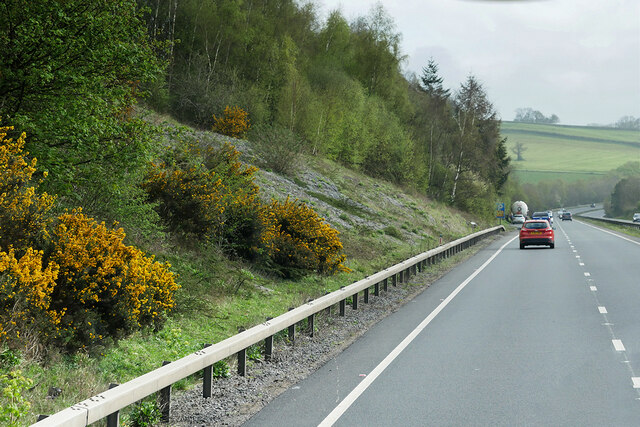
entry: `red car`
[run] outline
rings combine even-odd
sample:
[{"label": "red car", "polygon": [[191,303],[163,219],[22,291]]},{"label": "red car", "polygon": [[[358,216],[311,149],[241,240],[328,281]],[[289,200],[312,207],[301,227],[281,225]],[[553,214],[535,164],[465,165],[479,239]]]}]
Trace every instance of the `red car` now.
[{"label": "red car", "polygon": [[524,249],[528,245],[546,245],[553,249],[555,245],[555,240],[554,231],[547,220],[529,220],[524,222],[520,230],[519,237],[520,249]]}]

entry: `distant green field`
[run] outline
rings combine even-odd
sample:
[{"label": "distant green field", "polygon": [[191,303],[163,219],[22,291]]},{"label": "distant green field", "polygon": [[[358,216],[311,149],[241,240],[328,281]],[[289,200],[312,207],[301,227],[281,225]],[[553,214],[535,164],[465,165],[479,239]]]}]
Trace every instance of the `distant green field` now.
[{"label": "distant green field", "polygon": [[502,135],[507,137],[507,147],[512,158],[516,158],[511,149],[518,142],[523,142],[527,150],[523,153],[524,161],[512,161],[516,173],[522,182],[535,182],[548,179],[561,179],[569,182],[581,179],[596,177],[616,168],[629,161],[640,161],[640,132],[608,128],[550,125],[502,122]]}]

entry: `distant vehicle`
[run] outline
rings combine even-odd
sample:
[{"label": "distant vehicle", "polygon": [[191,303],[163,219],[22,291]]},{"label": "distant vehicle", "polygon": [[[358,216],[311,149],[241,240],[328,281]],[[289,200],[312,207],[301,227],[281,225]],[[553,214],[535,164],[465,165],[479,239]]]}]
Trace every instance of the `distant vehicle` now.
[{"label": "distant vehicle", "polygon": [[528,213],[528,207],[526,203],[522,201],[517,201],[513,203],[511,207],[511,211],[513,215],[519,214],[525,217],[525,219]]},{"label": "distant vehicle", "polygon": [[596,204],[595,203],[591,203],[590,207],[595,208],[596,206]]},{"label": "distant vehicle", "polygon": [[521,214],[514,214],[512,220],[512,224],[523,224],[526,220],[526,218]]},{"label": "distant vehicle", "polygon": [[555,246],[555,238],[554,231],[550,224],[547,220],[527,220],[522,226],[519,233],[519,239],[520,249],[524,249],[527,245],[544,245],[549,246],[552,250]]},{"label": "distant vehicle", "polygon": [[571,212],[565,211],[563,211],[560,216],[561,220],[563,221],[567,220],[572,221],[572,216]]},{"label": "distant vehicle", "polygon": [[633,218],[633,222],[640,222],[640,213],[634,213]]},{"label": "distant vehicle", "polygon": [[535,212],[531,215],[531,219],[534,220],[546,220],[551,226],[553,225],[553,221],[551,216],[549,215],[548,211],[538,211],[540,212]]}]

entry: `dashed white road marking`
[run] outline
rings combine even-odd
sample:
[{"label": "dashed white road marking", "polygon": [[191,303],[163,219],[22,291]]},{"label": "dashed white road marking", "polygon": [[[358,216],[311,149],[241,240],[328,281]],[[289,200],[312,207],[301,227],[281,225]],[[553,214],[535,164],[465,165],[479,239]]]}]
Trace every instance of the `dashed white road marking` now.
[{"label": "dashed white road marking", "polygon": [[580,266],[584,266],[585,264],[581,262],[579,264]]},{"label": "dashed white road marking", "polygon": [[[633,388],[638,390],[636,394],[640,396],[640,377],[636,376],[631,361],[629,361],[625,354],[626,350],[621,340],[613,338],[615,336],[613,330],[614,323],[609,322],[606,315],[604,317],[605,323],[602,323],[603,326],[607,326],[612,337],[612,343],[616,351],[623,353],[625,360],[621,361],[628,366],[631,376]],[[620,235],[580,221],[580,223],[590,227],[614,236],[635,244],[640,246],[640,242],[630,239]],[[606,307],[598,305],[599,314],[608,314]],[[597,287],[592,285],[589,287],[591,292],[597,292]],[[576,257],[579,261],[580,266],[584,266],[584,263],[580,259],[580,255],[576,255]],[[599,305],[597,294],[593,293],[595,300]],[[591,277],[590,273],[584,272],[585,277]],[[593,282],[593,279],[589,278],[587,282]],[[563,232],[568,239],[568,236],[563,229]],[[636,397],[636,400],[640,401],[640,397]],[[578,252],[574,250],[573,252]]]},{"label": "dashed white road marking", "polygon": [[614,347],[616,351],[621,352],[625,351],[625,348],[621,340],[619,339],[613,339],[612,342]]}]

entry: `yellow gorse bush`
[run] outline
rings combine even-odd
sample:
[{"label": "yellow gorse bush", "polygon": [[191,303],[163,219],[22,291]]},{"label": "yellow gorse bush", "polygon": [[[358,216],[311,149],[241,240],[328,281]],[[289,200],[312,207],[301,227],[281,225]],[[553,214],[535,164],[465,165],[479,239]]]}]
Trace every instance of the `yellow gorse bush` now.
[{"label": "yellow gorse bush", "polygon": [[59,312],[50,308],[51,296],[58,273],[58,267],[55,263],[51,263],[43,269],[42,252],[28,248],[22,257],[16,258],[15,251],[11,246],[7,252],[0,251],[0,341],[20,338],[20,330],[37,328],[43,325],[58,325],[65,310]]},{"label": "yellow gorse bush", "polygon": [[176,149],[171,158],[161,163],[152,164],[144,186],[152,201],[159,202],[158,211],[172,230],[216,242],[233,254],[262,261],[268,269],[277,272],[285,277],[296,277],[312,272],[330,274],[340,271],[349,271],[343,264],[346,258],[338,232],[322,219],[307,204],[287,199],[283,204],[275,201],[266,206],[259,198],[259,187],[252,181],[257,168],[244,165],[239,159],[240,154],[232,145],[226,144],[218,150],[203,150],[193,145],[182,151]]},{"label": "yellow gorse bush", "polygon": [[269,256],[274,263],[281,267],[281,272],[286,276],[295,276],[297,271],[315,271],[319,273],[334,273],[340,271],[351,271],[343,265],[347,257],[342,253],[343,247],[339,239],[339,232],[326,223],[314,210],[304,203],[297,200],[293,201],[288,198],[282,203],[276,200],[272,201],[264,217],[265,224],[265,230],[262,236],[262,242],[266,249]]},{"label": "yellow gorse bush", "polygon": [[215,132],[225,135],[238,138],[245,136],[251,126],[248,117],[248,112],[237,106],[232,107],[226,106],[222,117],[217,117],[214,113],[213,118],[214,123],[212,129]]},{"label": "yellow gorse bush", "polygon": [[84,215],[80,208],[53,218],[50,212],[55,198],[46,194],[39,194],[31,183],[36,167],[36,159],[28,161],[24,152],[25,138],[23,133],[16,141],[6,137],[12,127],[1,127],[0,132],[0,342],[18,346],[25,333],[39,340],[38,344],[59,344],[70,350],[96,345],[116,339],[125,333],[147,325],[158,325],[166,314],[174,305],[174,294],[178,286],[168,263],[159,263],[136,248],[124,244],[125,233],[121,228],[111,229]]},{"label": "yellow gorse bush", "polygon": [[171,230],[218,242],[226,249],[244,256],[251,257],[259,237],[261,222],[259,217],[261,206],[258,196],[259,189],[253,182],[253,176],[257,169],[243,164],[239,159],[240,153],[234,146],[226,144],[219,149],[202,150],[196,146],[189,146],[183,151],[176,150],[170,160],[152,164],[143,186],[152,201],[159,202],[158,211]]},{"label": "yellow gorse bush", "polygon": [[109,229],[103,222],[99,223],[83,214],[80,208],[60,216],[52,232],[53,247],[50,260],[59,266],[57,286],[54,290],[54,302],[61,305],[70,313],[84,313],[78,316],[64,316],[58,331],[59,335],[66,345],[76,346],[81,343],[94,344],[107,337],[117,337],[141,327],[162,320],[162,315],[174,307],[173,295],[178,288],[168,263],[162,264],[154,261],[153,257],[146,257],[139,249],[123,244],[125,234],[123,229]]},{"label": "yellow gorse bush", "polygon": [[8,132],[13,130],[13,127],[0,127],[0,249],[7,250],[10,244],[20,252],[25,248],[30,246],[30,242],[42,236],[46,231],[47,222],[49,217],[48,213],[53,205],[55,198],[45,193],[38,194],[33,186],[29,186],[36,169],[36,159],[26,160],[27,153],[23,153],[26,138],[24,133],[16,140],[7,137]]}]

